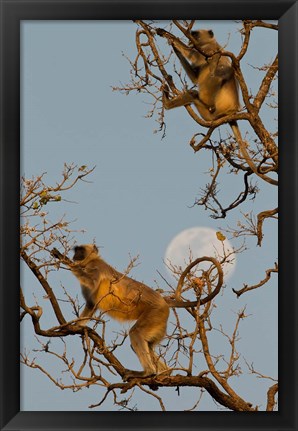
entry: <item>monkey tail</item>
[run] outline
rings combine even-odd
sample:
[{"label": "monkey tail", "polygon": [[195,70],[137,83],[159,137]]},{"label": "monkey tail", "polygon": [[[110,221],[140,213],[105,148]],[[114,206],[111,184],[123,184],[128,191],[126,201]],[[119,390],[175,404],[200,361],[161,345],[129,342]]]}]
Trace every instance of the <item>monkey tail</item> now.
[{"label": "monkey tail", "polygon": [[[223,283],[223,271],[221,266],[219,262],[214,257],[204,256],[196,259],[188,265],[182,273],[178,282],[178,283],[175,295],[175,300],[181,302],[181,293],[185,278],[191,269],[195,266],[199,264],[207,261],[212,263],[217,270],[218,276],[218,282],[216,287],[213,292],[211,292],[208,296],[201,300],[200,301],[200,305],[210,301],[212,299],[218,294]],[[197,305],[197,300],[196,303]]]},{"label": "monkey tail", "polygon": [[235,138],[239,145],[241,145],[242,142],[243,144],[243,141],[241,133],[236,120],[234,120],[229,123],[235,137]]},{"label": "monkey tail", "polygon": [[[193,308],[198,307],[207,303],[213,299],[220,291],[223,284],[223,271],[221,266],[219,262],[215,258],[211,257],[204,256],[197,259],[190,263],[183,272],[180,277],[176,291],[175,295],[175,299],[168,297],[164,297],[164,298],[168,305],[172,308]],[[180,299],[183,284],[186,276],[192,268],[200,263],[204,262],[206,261],[211,262],[217,270],[218,274],[218,281],[216,286],[214,290],[210,294],[203,298],[196,301],[184,301]]]},{"label": "monkey tail", "polygon": [[164,297],[165,301],[166,301],[170,308],[194,308],[200,305],[200,301],[183,301],[175,300],[170,298]]},{"label": "monkey tail", "polygon": [[279,182],[275,180],[267,175],[264,174],[260,172],[252,159],[247,150],[247,145],[245,141],[243,139],[239,128],[236,120],[234,120],[229,123],[235,137],[237,144],[238,142],[240,152],[243,158],[246,162],[251,170],[258,176],[264,180],[269,183],[277,186]]}]

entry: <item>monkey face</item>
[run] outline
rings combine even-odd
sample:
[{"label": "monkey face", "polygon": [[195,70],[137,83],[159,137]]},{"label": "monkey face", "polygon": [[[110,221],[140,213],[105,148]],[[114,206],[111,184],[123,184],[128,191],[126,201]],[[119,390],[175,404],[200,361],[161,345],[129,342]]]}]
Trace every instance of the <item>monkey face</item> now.
[{"label": "monkey face", "polygon": [[74,249],[74,254],[73,259],[74,261],[78,261],[83,260],[92,253],[98,253],[98,249],[97,249],[96,245],[92,244],[86,244],[88,245],[83,245],[75,246]]},{"label": "monkey face", "polygon": [[78,246],[74,247],[74,253],[73,260],[75,261],[79,260],[83,260],[86,256],[86,250],[84,246]]},{"label": "monkey face", "polygon": [[[201,30],[197,30],[191,31],[191,36],[198,42],[202,45],[210,42],[214,40],[214,34],[212,30],[207,30],[203,29]],[[193,46],[191,42],[188,44],[191,46]]]}]

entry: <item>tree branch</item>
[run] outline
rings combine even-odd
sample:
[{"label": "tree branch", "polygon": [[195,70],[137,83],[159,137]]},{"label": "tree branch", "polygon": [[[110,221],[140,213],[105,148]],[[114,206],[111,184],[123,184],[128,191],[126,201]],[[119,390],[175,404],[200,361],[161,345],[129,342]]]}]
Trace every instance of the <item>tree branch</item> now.
[{"label": "tree branch", "polygon": [[22,249],[21,248],[20,253],[20,254],[23,259],[27,265],[36,277],[43,288],[47,294],[48,297],[52,305],[55,314],[60,324],[65,324],[66,322],[56,298],[50,286],[40,271],[32,260],[27,256],[26,252]]},{"label": "tree branch", "polygon": [[275,267],[266,270],[266,277],[257,284],[255,285],[249,286],[245,284],[243,288],[239,290],[232,289],[235,294],[236,294],[238,298],[244,293],[258,288],[265,285],[270,279],[271,277],[271,273],[278,273],[278,267],[277,263],[275,263]]}]

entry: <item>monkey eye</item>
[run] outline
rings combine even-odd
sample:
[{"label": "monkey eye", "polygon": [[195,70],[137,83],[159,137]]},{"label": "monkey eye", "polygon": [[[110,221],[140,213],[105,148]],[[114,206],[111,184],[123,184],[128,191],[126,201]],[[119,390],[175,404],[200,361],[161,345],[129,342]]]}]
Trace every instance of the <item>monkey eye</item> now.
[{"label": "monkey eye", "polygon": [[214,36],[214,34],[212,30],[208,30],[209,35],[212,37]]}]

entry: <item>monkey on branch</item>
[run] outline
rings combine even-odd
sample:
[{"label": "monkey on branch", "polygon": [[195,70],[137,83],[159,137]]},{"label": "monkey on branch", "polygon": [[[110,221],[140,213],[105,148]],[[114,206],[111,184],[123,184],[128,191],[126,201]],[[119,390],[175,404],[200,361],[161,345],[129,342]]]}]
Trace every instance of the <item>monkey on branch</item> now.
[{"label": "monkey on branch", "polygon": [[[52,255],[68,266],[79,281],[86,304],[79,318],[80,325],[85,325],[90,320],[97,309],[101,310],[120,322],[136,321],[129,332],[131,346],[143,367],[143,371],[126,370],[123,380],[135,378],[152,376],[158,374],[169,374],[170,370],[165,363],[157,355],[154,349],[165,337],[170,307],[195,307],[207,303],[218,294],[223,283],[223,274],[221,266],[216,259],[209,257],[204,257],[197,259],[189,265],[181,275],[176,292],[175,299],[167,298],[143,283],[139,282],[116,270],[102,259],[95,244],[78,245],[74,249],[73,261],[64,256],[56,249],[52,249]],[[218,273],[218,280],[216,288],[207,297],[195,301],[184,301],[180,299],[181,292],[184,280],[190,269],[204,261],[209,261],[213,263]]]}]

